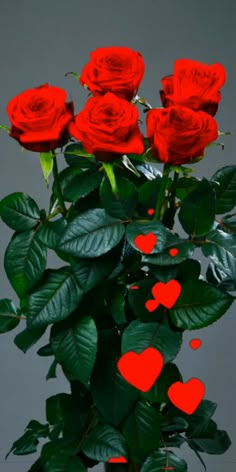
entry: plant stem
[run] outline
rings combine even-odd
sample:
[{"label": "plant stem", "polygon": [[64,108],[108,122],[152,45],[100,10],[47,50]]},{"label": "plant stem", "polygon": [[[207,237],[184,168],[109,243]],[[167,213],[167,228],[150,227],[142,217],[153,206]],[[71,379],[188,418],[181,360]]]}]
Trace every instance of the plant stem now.
[{"label": "plant stem", "polygon": [[58,168],[57,164],[57,160],[54,150],[53,153],[53,174],[56,190],[57,196],[60,206],[62,214],[65,216],[67,211],[64,201],[60,185],[59,180]]},{"label": "plant stem", "polygon": [[163,173],[162,177],[159,191],[158,196],[155,213],[154,214],[153,221],[157,221],[160,220],[161,215],[161,211],[165,194],[168,178],[170,171],[169,165],[165,164],[164,166]]}]

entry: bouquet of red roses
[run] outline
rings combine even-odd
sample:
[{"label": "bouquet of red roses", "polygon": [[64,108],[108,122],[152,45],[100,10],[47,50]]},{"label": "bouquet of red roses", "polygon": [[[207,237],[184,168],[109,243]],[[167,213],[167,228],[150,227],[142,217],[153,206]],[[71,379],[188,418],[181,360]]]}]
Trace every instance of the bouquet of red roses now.
[{"label": "bouquet of red roses", "polygon": [[[34,346],[49,328],[49,342],[37,350],[38,356],[53,357],[46,379],[55,379],[58,364],[70,385],[70,393],[59,393],[46,400],[46,424],[31,420],[23,435],[14,442],[8,454],[22,455],[36,452],[41,437],[49,441],[42,446],[40,456],[28,472],[82,472],[100,462],[106,463],[106,471],[151,472],[165,470],[187,472],[187,462],[167,449],[187,443],[206,467],[200,453],[223,454],[231,444],[228,434],[218,428],[212,418],[217,404],[205,398],[205,384],[196,377],[184,380],[174,360],[179,352],[185,331],[207,327],[225,314],[235,299],[236,281],[236,223],[235,214],[230,214],[236,204],[236,166],[226,166],[216,172],[210,180],[192,177],[190,165],[203,159],[209,146],[215,145],[220,134],[215,118],[226,76],[225,68],[217,63],[211,66],[188,59],[175,60],[173,74],[162,78],[161,107],[155,108],[137,94],[146,67],[141,54],[127,47],[104,47],[94,51],[80,74],[72,73],[89,92],[89,97],[83,109],[76,114],[63,89],[47,84],[28,90],[11,99],[7,106],[11,127],[1,126],[26,149],[38,153],[44,177],[49,189],[49,176],[53,177],[49,210],[41,209],[31,197],[23,192],[16,192],[6,196],[0,201],[0,217],[14,232],[4,256],[5,272],[19,299],[19,308],[7,298],[0,299],[0,333],[8,332],[23,322],[24,328],[13,341],[24,353]],[[200,248],[204,256],[210,258],[206,276],[201,275],[201,262],[192,257],[196,248]],[[48,249],[64,263],[60,269],[52,269],[47,267]],[[147,131],[145,137],[139,127],[139,104],[145,114]],[[57,164],[57,155],[63,155],[67,166],[59,173]],[[178,218],[186,237],[180,237],[173,226]],[[200,348],[201,340],[193,339],[189,345],[194,349]],[[163,173],[156,168],[155,163],[164,163]]]}]

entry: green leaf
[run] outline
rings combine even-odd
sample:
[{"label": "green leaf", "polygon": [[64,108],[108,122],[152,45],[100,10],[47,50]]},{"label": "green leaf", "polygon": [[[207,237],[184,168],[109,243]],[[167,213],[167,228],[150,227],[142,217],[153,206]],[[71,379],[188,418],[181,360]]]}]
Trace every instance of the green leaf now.
[{"label": "green leaf", "polygon": [[29,230],[35,227],[39,223],[40,217],[40,211],[35,201],[30,197],[26,194],[21,192],[16,192],[7,196],[0,201],[0,215],[3,221],[11,228],[19,232]]},{"label": "green leaf", "polygon": [[88,292],[90,290],[94,287],[101,281],[105,279],[111,273],[114,268],[116,264],[116,260],[110,255],[106,255],[93,259],[89,258],[77,259],[77,262],[73,266],[73,272],[76,279],[79,285],[82,289],[84,293]]},{"label": "green leaf", "polygon": [[236,235],[228,234],[223,231],[219,230],[211,231],[207,236],[206,241],[201,245],[201,249],[205,257],[209,257],[217,266],[217,268],[222,270],[225,274],[236,282]]},{"label": "green leaf", "polygon": [[141,319],[139,320],[145,322],[154,321],[161,321],[163,314],[163,307],[159,306],[156,310],[150,313],[145,306],[146,301],[152,297],[152,288],[156,281],[153,277],[147,277],[144,279],[136,282],[133,285],[136,285],[140,288],[136,289],[132,289],[132,285],[129,287],[128,294],[128,302],[136,318]]},{"label": "green leaf", "polygon": [[5,461],[11,452],[15,455],[26,455],[31,454],[37,452],[37,446],[39,443],[37,437],[33,431],[27,430],[21,437],[14,442],[9,452],[5,455]]},{"label": "green leaf", "polygon": [[174,306],[170,311],[171,318],[174,324],[178,327],[189,330],[199,329],[208,326],[216,321],[227,312],[234,299],[232,296],[213,286],[202,280],[189,279],[182,286],[182,291],[177,301]]},{"label": "green leaf", "polygon": [[164,451],[155,451],[154,453],[147,458],[143,465],[141,469],[141,472],[155,472],[163,470],[163,468],[167,467],[167,463],[168,467],[172,467],[174,468],[174,472],[187,472],[187,464],[184,460],[179,458],[173,453],[169,451],[168,454],[168,463],[167,461],[167,453]]},{"label": "green leaf", "polygon": [[[166,422],[166,420],[165,415],[162,419],[162,424],[161,431],[165,433],[169,433],[184,432],[187,430],[188,426],[188,421],[184,418],[176,416],[177,417],[171,417],[171,420],[170,420]],[[171,421],[170,423],[168,422]]]},{"label": "green leaf", "polygon": [[222,220],[222,221],[224,224],[223,228],[221,229],[225,229],[225,226],[230,233],[230,230],[235,233],[236,227],[236,215],[234,214],[228,214],[230,215],[225,215]]},{"label": "green leaf", "polygon": [[73,144],[69,144],[64,151],[64,156],[67,163],[70,167],[74,167],[76,166],[80,168],[81,169],[85,169],[93,167],[97,165],[97,163],[93,154],[90,154],[85,151],[81,143],[77,143]]},{"label": "green leaf", "polygon": [[166,363],[174,359],[178,353],[180,349],[182,341],[182,333],[172,331],[165,326],[158,323],[143,323],[137,320],[131,322],[129,326],[124,331],[122,335],[122,355],[129,351],[133,351],[139,354],[148,347],[153,347],[160,351],[163,356]]},{"label": "green leaf", "polygon": [[162,370],[159,376],[151,388],[146,392],[140,392],[142,397],[145,399],[155,403],[168,403],[169,399],[167,393],[170,386],[175,382],[179,381],[183,381],[182,377],[176,365],[171,363],[168,363],[164,365]]},{"label": "green leaf", "polygon": [[140,249],[138,249],[134,242],[135,238],[140,235],[146,235],[149,233],[153,233],[156,237],[156,244],[152,250],[152,254],[158,253],[162,251],[165,245],[167,234],[166,229],[162,223],[158,221],[157,222],[141,221],[137,221],[128,224],[126,228],[126,238],[132,247],[136,249],[137,251],[142,252]]},{"label": "green leaf", "polygon": [[42,337],[46,329],[46,327],[37,327],[39,328],[30,329],[32,330],[26,328],[21,332],[16,335],[14,339],[14,342],[17,347],[25,353]]},{"label": "green leaf", "polygon": [[80,458],[75,456],[76,448],[76,444],[68,441],[64,439],[57,439],[57,440],[44,444],[41,451],[41,460],[43,467],[44,472],[86,472],[87,470],[83,464]]},{"label": "green leaf", "polygon": [[98,355],[93,373],[91,379],[90,389],[95,404],[106,420],[116,426],[122,421],[132,408],[138,396],[137,389],[126,382],[120,374],[117,368],[117,362],[120,356],[120,339],[117,333],[110,330],[110,334],[107,330],[101,330],[99,333]]},{"label": "green leaf", "polygon": [[211,184],[205,179],[201,180],[198,186],[194,191],[190,192],[184,200],[179,212],[179,220],[185,232],[192,235],[197,236],[201,236],[205,234],[210,231],[213,225],[215,216],[215,193],[213,189]]},{"label": "green leaf", "polygon": [[55,358],[49,368],[48,372],[46,376],[46,380],[52,379],[53,378],[57,378],[56,371],[57,365],[58,363],[56,359]]},{"label": "green leaf", "polygon": [[223,271],[224,270],[216,264],[215,264],[211,262],[208,267],[207,269],[206,276],[208,282],[226,291],[235,291],[236,289],[236,280]]},{"label": "green leaf", "polygon": [[41,245],[37,238],[37,233],[33,230],[22,233],[14,234],[6,250],[4,260],[4,265],[7,276],[12,286],[19,297],[21,298],[29,292],[39,280],[42,276],[46,266],[46,261],[47,251],[45,247]]},{"label": "green leaf", "polygon": [[66,318],[75,310],[83,295],[82,289],[80,288],[70,267],[61,267],[63,268],[52,270],[47,270],[44,281],[39,289],[29,295],[27,302],[27,324],[29,329],[34,328],[32,327],[46,326],[52,323],[55,323]]},{"label": "green leaf", "polygon": [[153,451],[154,449],[158,447],[160,438],[160,414],[150,405],[143,400],[140,400],[137,404],[131,413],[124,422],[122,426],[122,431],[124,435],[126,441],[134,456],[139,457],[144,454],[147,455]]},{"label": "green leaf", "polygon": [[56,250],[60,239],[61,234],[65,229],[67,226],[67,222],[63,216],[55,221],[51,222],[52,221],[46,221],[42,224],[37,232],[38,238],[45,246],[53,250]]},{"label": "green leaf", "polygon": [[100,198],[104,208],[108,214],[114,217],[124,219],[132,217],[134,213],[137,203],[137,199],[138,195],[136,187],[127,179],[118,175],[117,174],[116,180],[119,196],[119,200],[112,191],[111,186],[107,178],[104,177],[100,186],[100,192],[99,190]]},{"label": "green leaf", "polygon": [[[160,253],[153,255],[143,255],[142,260],[144,262],[150,263],[156,265],[162,266],[173,265],[178,264],[182,262],[192,255],[195,249],[195,244],[185,239],[181,239],[173,234],[172,232],[166,229],[166,241],[163,249]],[[169,251],[174,248],[178,250],[178,253],[174,256],[171,255]]]},{"label": "green leaf", "polygon": [[155,209],[157,200],[159,194],[161,178],[158,175],[154,180],[150,180],[146,182],[141,186],[139,188],[138,196],[139,204],[142,214],[147,215],[147,213],[148,209],[153,208]]},{"label": "green leaf", "polygon": [[37,459],[27,472],[43,472],[42,464],[40,459],[41,458]]},{"label": "green leaf", "polygon": [[68,431],[76,434],[78,440],[80,439],[90,412],[90,405],[84,398],[80,397],[78,398],[68,394],[62,393],[49,397],[46,401],[46,414],[48,422],[52,425],[59,425]]},{"label": "green leaf", "polygon": [[125,299],[127,291],[126,285],[118,285],[114,287],[113,286],[112,292],[109,298],[110,303],[111,313],[113,319],[118,326],[128,322],[127,321],[125,309]]},{"label": "green leaf", "polygon": [[66,201],[75,203],[77,200],[86,196],[97,188],[101,182],[102,178],[102,174],[98,170],[98,168],[94,166],[90,169],[82,171],[78,171],[78,168],[74,168],[70,169],[70,173],[66,181],[62,187],[63,195]]},{"label": "green leaf", "polygon": [[89,457],[96,460],[106,462],[113,457],[127,456],[127,453],[124,439],[120,432],[112,426],[108,425],[102,425],[102,424],[94,427],[88,435],[83,441],[81,445],[82,451]]},{"label": "green leaf", "polygon": [[98,338],[96,326],[94,320],[90,317],[86,316],[79,319],[73,326],[69,326],[63,323],[60,325],[54,324],[51,330],[50,341],[56,360],[73,375],[74,378],[80,380],[83,384],[87,384],[91,376],[96,358],[97,350],[97,340]]},{"label": "green leaf", "polygon": [[17,314],[17,310],[13,302],[9,299],[1,299],[0,302],[0,333],[5,333],[12,330],[19,324],[20,320]]},{"label": "green leaf", "polygon": [[26,430],[30,430],[36,434],[38,438],[44,438],[48,437],[49,429],[49,425],[47,424],[42,424],[36,420],[31,420],[28,425],[27,424]]},{"label": "green leaf", "polygon": [[141,164],[136,164],[136,169],[144,175],[148,180],[152,180],[156,179],[157,180],[161,180],[158,178],[161,178],[162,174],[158,168],[154,165],[148,164],[149,163],[145,163]]},{"label": "green leaf", "polygon": [[225,166],[217,171],[212,177],[211,180],[219,184],[215,187],[216,195],[216,213],[219,214],[225,213],[232,210],[236,204],[236,194],[235,190],[236,186],[236,166]]},{"label": "green leaf", "polygon": [[38,355],[42,357],[46,357],[54,355],[53,354],[53,353],[50,343],[46,345],[41,347],[37,352]]},{"label": "green leaf", "polygon": [[198,186],[200,181],[199,179],[192,177],[181,177],[183,178],[179,178],[176,184],[176,197],[181,200],[185,199],[189,193],[197,189]]},{"label": "green leaf", "polygon": [[43,173],[47,185],[48,187],[48,178],[50,175],[53,169],[53,155],[51,151],[49,152],[40,152],[40,160],[41,166]]},{"label": "green leaf", "polygon": [[199,450],[197,451],[204,452],[210,454],[215,454],[217,455],[225,453],[229,448],[231,445],[231,441],[227,433],[228,432],[226,432],[222,430],[217,430],[213,438],[195,438],[188,441],[189,446],[194,449]]},{"label": "green leaf", "polygon": [[106,253],[117,245],[121,240],[124,234],[124,226],[121,221],[106,214],[105,210],[101,209],[92,209],[73,219],[68,225],[67,229],[63,234],[59,244],[59,249],[76,257],[97,257]]}]

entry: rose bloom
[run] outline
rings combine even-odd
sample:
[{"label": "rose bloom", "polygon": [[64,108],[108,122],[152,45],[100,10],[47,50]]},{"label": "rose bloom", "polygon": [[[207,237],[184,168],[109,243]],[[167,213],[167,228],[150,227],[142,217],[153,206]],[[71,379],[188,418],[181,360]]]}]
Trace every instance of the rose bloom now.
[{"label": "rose bloom", "polygon": [[66,103],[66,92],[60,88],[45,84],[38,87],[26,90],[15,97],[7,104],[7,111],[11,124],[10,136],[14,138],[25,148],[32,151],[43,152],[47,152],[61,146],[65,143],[67,136],[67,126],[73,117],[74,113],[73,102]]},{"label": "rose bloom", "polygon": [[146,120],[147,122],[147,133],[151,146],[152,155],[157,158],[162,162],[172,165],[179,165],[188,163],[195,159],[203,156],[205,147],[218,138],[218,128],[217,123],[213,117],[202,111],[196,112],[184,106],[172,106],[166,109],[153,109],[148,112]]},{"label": "rose bloom", "polygon": [[144,151],[144,143],[143,136],[140,131],[138,125],[138,121],[139,115],[138,110],[135,105],[130,103],[124,99],[120,98],[109,92],[103,96],[98,96],[90,98],[87,102],[84,108],[69,125],[69,131],[72,136],[81,141],[86,151],[95,155],[96,159],[100,161],[108,162],[118,158],[125,154],[131,153],[142,154]]},{"label": "rose bloom", "polygon": [[204,64],[193,60],[185,59],[175,60],[174,69],[174,74],[163,77],[161,81],[164,89],[160,91],[160,95],[163,106],[166,107],[174,105],[181,105],[186,106],[196,111],[201,110],[206,112],[213,116],[216,114],[221,97],[220,88],[224,85],[226,78],[226,72],[224,67],[218,63],[211,65]]},{"label": "rose bloom", "polygon": [[127,47],[117,47],[105,47],[97,49],[90,54],[90,61],[83,69],[80,79],[81,85],[86,85],[93,95],[104,94],[107,92],[111,92],[122,98],[129,100],[131,100],[136,94],[143,77],[145,69],[144,61],[141,54]]}]

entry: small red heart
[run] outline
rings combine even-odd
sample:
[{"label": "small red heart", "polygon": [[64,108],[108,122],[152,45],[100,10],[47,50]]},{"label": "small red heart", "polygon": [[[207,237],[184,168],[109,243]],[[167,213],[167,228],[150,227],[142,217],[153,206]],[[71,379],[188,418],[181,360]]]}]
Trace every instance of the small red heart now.
[{"label": "small red heart", "polygon": [[176,248],[172,248],[169,250],[169,254],[174,257],[175,256],[178,254],[179,250]]},{"label": "small red heart", "polygon": [[114,458],[109,459],[108,462],[111,463],[127,463],[127,459],[126,461],[125,457],[121,456],[120,457]]},{"label": "small red heart", "polygon": [[139,286],[135,285],[131,286],[128,288],[134,290],[137,289],[135,290],[139,289]]},{"label": "small red heart", "polygon": [[155,210],[151,208],[147,210],[149,211],[147,212],[149,215],[153,215],[155,211]]},{"label": "small red heart", "polygon": [[119,360],[117,364],[118,369],[120,373],[126,381],[137,388],[143,392],[147,392],[152,386],[160,374],[164,364],[164,359],[161,353],[157,349],[150,347],[145,349],[142,353],[138,354],[132,351],[125,353]]},{"label": "small red heart", "polygon": [[184,412],[188,414],[192,414],[196,410],[203,398],[205,393],[205,388],[204,384],[200,380],[196,378],[191,378],[188,382],[184,383],[178,381],[172,384],[169,388],[167,393],[169,398],[174,405],[178,408]]},{"label": "small red heart", "polygon": [[173,307],[179,297],[179,296],[181,292],[181,285],[175,280],[171,280],[166,283],[160,282],[156,283],[152,288],[152,293],[156,301],[157,301],[167,308],[169,309]]},{"label": "small red heart", "polygon": [[155,300],[150,299],[152,300],[148,300],[145,304],[145,306],[149,312],[151,312],[155,311],[158,306],[159,306],[159,302],[158,301],[154,299]]},{"label": "small red heart", "polygon": [[134,242],[134,243],[139,250],[146,254],[150,254],[155,246],[157,241],[157,238],[155,234],[150,232],[145,235],[141,235],[141,234],[135,237]]},{"label": "small red heart", "polygon": [[189,344],[191,348],[195,350],[199,348],[201,346],[202,342],[200,339],[193,339],[191,340],[190,340]]}]

